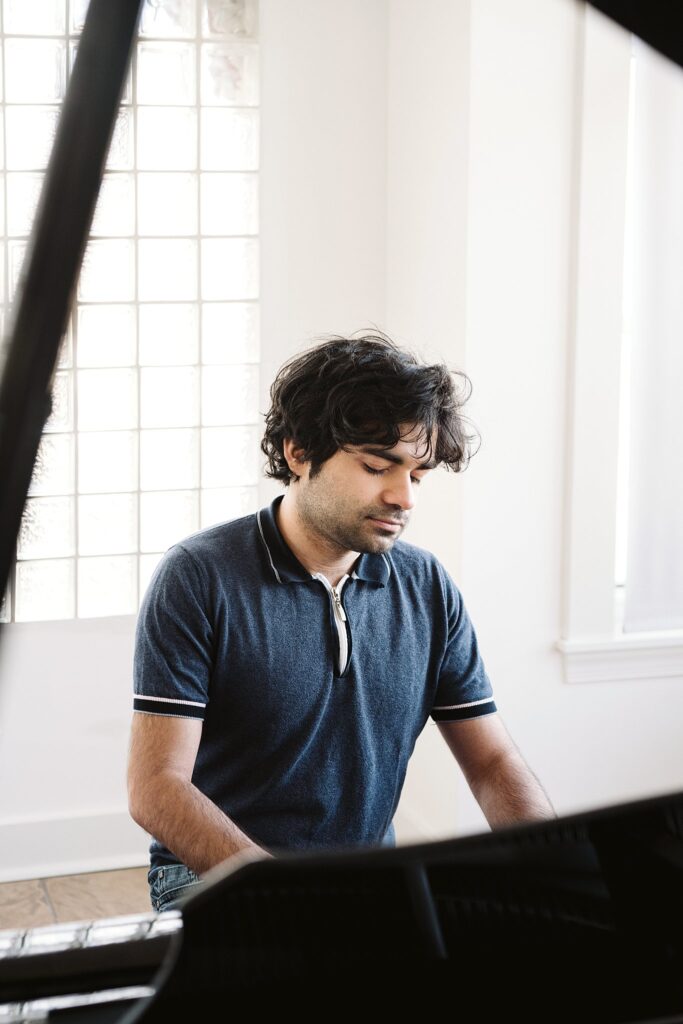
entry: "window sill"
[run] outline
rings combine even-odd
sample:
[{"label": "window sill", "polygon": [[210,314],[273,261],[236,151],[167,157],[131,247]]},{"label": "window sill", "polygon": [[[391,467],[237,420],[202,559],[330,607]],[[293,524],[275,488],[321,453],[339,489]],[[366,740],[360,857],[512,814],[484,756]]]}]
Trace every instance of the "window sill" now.
[{"label": "window sill", "polygon": [[683,630],[658,633],[636,633],[603,640],[560,640],[556,646],[563,656],[565,683],[609,682],[633,680],[648,680],[678,677],[683,681]]}]

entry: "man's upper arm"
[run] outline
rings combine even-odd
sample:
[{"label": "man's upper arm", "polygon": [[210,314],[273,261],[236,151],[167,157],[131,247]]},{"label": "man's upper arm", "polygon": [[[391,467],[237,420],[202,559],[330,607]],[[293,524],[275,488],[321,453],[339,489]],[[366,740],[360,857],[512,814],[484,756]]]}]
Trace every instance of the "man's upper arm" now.
[{"label": "man's upper arm", "polygon": [[444,569],[439,565],[442,590],[443,608],[446,614],[447,634],[444,638],[444,649],[439,671],[437,684],[430,713],[433,720],[440,724],[467,721],[491,716],[495,717],[496,707],[491,684],[479,652],[476,634],[459,590]]},{"label": "man's upper arm", "polygon": [[166,553],[158,567],[142,603],[137,622],[134,661],[134,710],[154,716],[166,717],[175,716],[182,720],[194,719],[201,724],[206,710],[213,658],[213,629],[209,611],[210,599],[203,569],[181,545],[177,545]]}]

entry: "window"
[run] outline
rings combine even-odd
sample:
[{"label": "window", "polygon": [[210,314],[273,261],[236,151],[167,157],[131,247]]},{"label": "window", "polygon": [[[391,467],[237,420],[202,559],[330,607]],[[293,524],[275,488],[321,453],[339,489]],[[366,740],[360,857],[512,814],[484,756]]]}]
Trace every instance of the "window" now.
[{"label": "window", "polygon": [[[255,509],[258,472],[258,67],[256,0],[146,0],[136,49],[115,130],[72,315],[55,378],[52,413],[44,431],[18,541],[16,566],[2,613],[5,620],[22,621],[135,613],[154,566],[167,546],[194,530]],[[2,176],[4,299],[9,307],[16,288],[67,79],[75,57],[87,0],[2,0],[4,172]]]},{"label": "window", "polygon": [[[633,135],[633,99],[633,46],[631,36],[586,6],[576,203],[576,267],[568,494],[565,546],[565,593],[563,637],[558,646],[563,655],[567,682],[683,677],[683,629],[675,627],[681,610],[674,608],[669,589],[670,621],[633,616],[633,595],[643,592],[643,577],[633,556],[643,538],[659,542],[663,517],[673,517],[668,539],[670,560],[677,559],[672,545],[681,516],[660,489],[655,516],[640,527],[633,521],[644,479],[643,468],[655,449],[671,453],[673,445],[647,423],[657,391],[673,368],[659,367],[659,386],[651,378],[646,397],[642,387],[642,339],[650,352],[657,325],[652,321],[643,329],[641,299],[634,305],[629,291],[644,275],[641,238],[643,197],[656,194],[642,174],[642,165],[653,160],[652,147]],[[673,250],[661,251],[657,239],[650,237],[651,253],[658,249],[664,262],[673,260]],[[670,164],[677,204],[680,159]],[[669,473],[680,476],[680,470],[669,454]],[[661,185],[661,164],[655,160],[658,189]],[[631,173],[629,169],[629,123],[631,128]],[[668,271],[679,276],[676,260]]]}]

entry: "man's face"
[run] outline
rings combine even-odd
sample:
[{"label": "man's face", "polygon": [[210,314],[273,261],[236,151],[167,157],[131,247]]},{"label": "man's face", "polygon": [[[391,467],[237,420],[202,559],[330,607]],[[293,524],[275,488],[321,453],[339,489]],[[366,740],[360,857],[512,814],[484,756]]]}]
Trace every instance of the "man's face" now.
[{"label": "man's face", "polygon": [[303,462],[299,482],[295,483],[297,511],[304,525],[341,551],[380,553],[389,550],[404,530],[416,501],[420,481],[436,464],[425,455],[424,435],[419,427],[404,429],[405,439],[385,451],[378,445],[369,444],[338,451],[325,462],[314,477],[310,478],[310,464]]}]

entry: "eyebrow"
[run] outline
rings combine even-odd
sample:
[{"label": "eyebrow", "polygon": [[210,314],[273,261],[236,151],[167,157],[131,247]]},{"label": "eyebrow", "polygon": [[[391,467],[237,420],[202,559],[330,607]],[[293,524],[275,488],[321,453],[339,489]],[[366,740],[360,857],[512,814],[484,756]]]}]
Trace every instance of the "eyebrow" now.
[{"label": "eyebrow", "polygon": [[[360,446],[358,450],[363,453],[372,455],[398,465],[404,465],[405,461],[402,457],[382,448],[369,446]],[[415,469],[422,470],[430,470],[436,468],[437,463],[434,459],[416,466]]]}]

